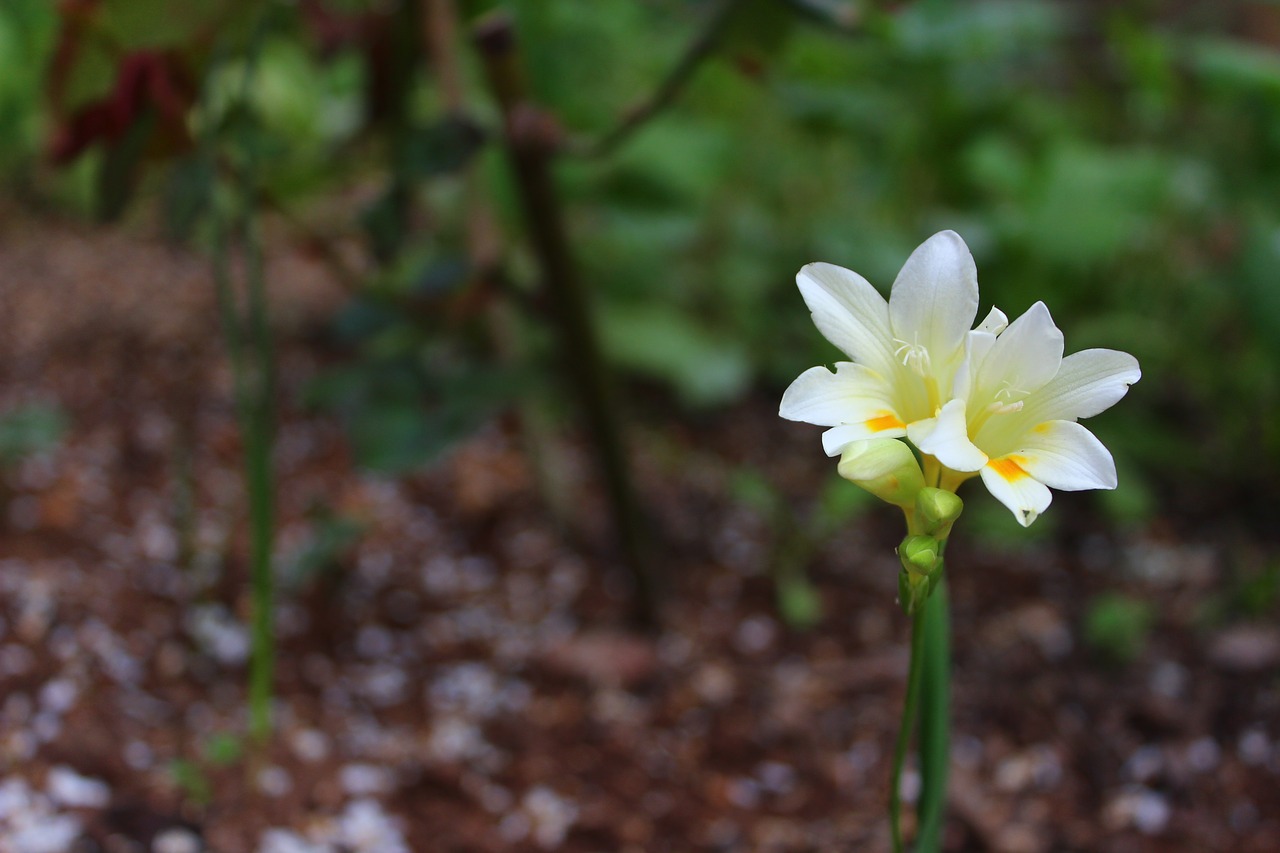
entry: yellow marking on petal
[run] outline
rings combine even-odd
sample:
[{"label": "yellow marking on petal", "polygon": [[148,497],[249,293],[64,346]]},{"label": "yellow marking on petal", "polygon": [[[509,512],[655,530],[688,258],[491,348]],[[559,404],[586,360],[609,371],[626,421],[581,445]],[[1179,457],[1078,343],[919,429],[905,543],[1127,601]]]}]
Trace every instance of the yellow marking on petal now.
[{"label": "yellow marking on petal", "polygon": [[1047,434],[1051,429],[1051,422],[1047,421],[1034,426],[1032,431],[1039,434]]},{"label": "yellow marking on petal", "polygon": [[893,429],[900,429],[905,428],[905,424],[894,414],[886,414],[866,420],[864,424],[870,431],[875,432],[883,431]]},{"label": "yellow marking on petal", "polygon": [[989,460],[988,464],[995,472],[1008,482],[1012,483],[1029,476],[1019,463],[1023,458],[1011,455],[1002,458]]}]

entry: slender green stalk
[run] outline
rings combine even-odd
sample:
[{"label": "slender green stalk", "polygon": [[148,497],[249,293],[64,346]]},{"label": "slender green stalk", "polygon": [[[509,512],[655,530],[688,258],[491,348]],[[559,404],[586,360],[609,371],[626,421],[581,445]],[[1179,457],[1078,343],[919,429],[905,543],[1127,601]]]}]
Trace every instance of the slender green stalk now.
[{"label": "slender green stalk", "polygon": [[917,853],[931,853],[940,849],[945,809],[949,760],[950,682],[950,632],[947,587],[943,578],[926,603],[922,618],[924,629],[919,741],[920,745],[922,787],[918,807],[919,828],[916,845]]},{"label": "slender green stalk", "polygon": [[234,377],[237,414],[243,436],[245,475],[250,527],[251,645],[249,688],[250,731],[255,740],[264,741],[270,732],[270,708],[274,670],[274,597],[271,555],[274,527],[274,486],[271,468],[273,433],[274,376],[261,254],[250,224],[253,204],[251,193],[241,188],[244,195],[242,210],[237,211],[236,229],[244,252],[248,302],[244,317],[237,308],[229,264],[233,241],[220,214],[214,214],[213,270],[219,306]]},{"label": "slender green stalk", "polygon": [[[274,482],[271,465],[274,430],[274,370],[261,247],[254,227],[258,208],[257,175],[258,153],[253,130],[245,127],[242,115],[234,125],[242,161],[231,169],[230,191],[234,201],[229,212],[212,204],[213,268],[217,299],[234,378],[237,415],[244,443],[244,467],[250,529],[251,649],[248,695],[250,735],[261,744],[270,734],[275,657],[273,577],[271,559],[274,531]],[[270,16],[265,10],[259,19],[248,48],[238,110],[247,105],[261,47]],[[245,294],[243,311],[239,308],[229,259],[238,243],[242,253]],[[204,157],[217,157],[220,129],[211,124],[202,146]]]},{"label": "slender green stalk", "polygon": [[[945,812],[949,759],[950,703],[950,633],[948,592],[944,574],[924,604],[923,609],[913,620],[907,695],[895,753],[890,809],[895,851],[902,851],[900,823],[899,782],[901,768],[918,715],[921,787],[917,807],[917,829],[915,849],[918,853],[936,853],[940,848]],[[908,534],[918,535],[926,532],[927,523],[917,511],[905,510]],[[926,482],[937,482],[942,469],[925,457]],[[945,538],[939,543],[943,553],[946,543]]]},{"label": "slender green stalk", "polygon": [[900,822],[901,804],[901,774],[917,717],[918,701],[921,687],[925,620],[921,616],[912,619],[911,651],[906,693],[898,736],[895,745],[890,786],[889,812],[894,853],[903,853],[904,849]]}]

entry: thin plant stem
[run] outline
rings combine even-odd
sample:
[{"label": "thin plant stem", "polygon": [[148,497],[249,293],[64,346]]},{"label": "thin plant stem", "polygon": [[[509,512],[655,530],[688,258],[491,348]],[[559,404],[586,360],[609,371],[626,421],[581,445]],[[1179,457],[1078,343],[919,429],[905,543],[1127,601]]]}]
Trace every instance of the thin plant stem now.
[{"label": "thin plant stem", "polygon": [[919,741],[922,787],[917,811],[919,824],[916,846],[918,853],[931,853],[940,849],[945,808],[949,762],[950,694],[950,636],[948,592],[945,577],[939,583],[925,604],[923,616],[924,628]]},{"label": "thin plant stem", "polygon": [[[274,583],[271,560],[274,531],[274,483],[271,462],[274,428],[274,371],[261,247],[254,225],[260,200],[256,188],[258,154],[253,133],[240,124],[238,143],[244,159],[239,169],[230,169],[233,204],[227,213],[214,201],[211,210],[213,269],[217,299],[233,373],[237,414],[244,444],[244,468],[250,527],[251,654],[248,693],[249,729],[251,737],[261,745],[270,734],[275,658],[274,615]],[[247,103],[269,17],[265,11],[260,17],[248,50],[238,109]],[[236,243],[242,252],[246,303],[243,311],[238,307],[230,261]],[[204,157],[216,158],[218,130],[211,127],[202,144]]]},{"label": "thin plant stem", "polygon": [[901,774],[915,726],[922,678],[923,647],[925,632],[925,619],[916,616],[912,621],[910,660],[906,691],[898,736],[895,744],[890,786],[889,815],[894,853],[904,853],[901,827]]},{"label": "thin plant stem", "polygon": [[643,522],[631,478],[624,437],[612,391],[612,381],[592,322],[588,293],[578,273],[564,219],[561,199],[552,171],[549,119],[529,103],[513,25],[509,17],[496,13],[476,26],[475,41],[483,62],[490,87],[504,116],[504,142],[519,205],[551,304],[562,349],[563,370],[583,412],[606,491],[621,553],[634,585],[631,620],[642,628],[653,628],[657,619],[657,590],[649,558],[650,534]]},{"label": "thin plant stem", "polygon": [[233,241],[220,215],[214,214],[213,269],[219,307],[233,371],[237,412],[244,441],[244,462],[250,526],[251,648],[249,687],[250,734],[261,743],[270,733],[270,708],[274,670],[274,597],[271,556],[274,527],[274,486],[271,466],[273,435],[274,374],[260,249],[249,222],[253,201],[246,190],[242,210],[237,211],[236,229],[243,249],[248,302],[244,317],[237,308],[229,264]]},{"label": "thin plant stem", "polygon": [[721,0],[705,24],[676,63],[648,98],[628,111],[617,124],[580,152],[590,157],[603,157],[614,153],[640,129],[674,102],[698,69],[717,49],[735,11],[743,5],[742,0]]}]

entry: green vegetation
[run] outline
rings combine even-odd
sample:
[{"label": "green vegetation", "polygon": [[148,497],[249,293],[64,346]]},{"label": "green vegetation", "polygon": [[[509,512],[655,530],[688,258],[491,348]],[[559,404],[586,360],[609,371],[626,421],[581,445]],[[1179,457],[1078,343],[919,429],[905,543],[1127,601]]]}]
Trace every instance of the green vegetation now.
[{"label": "green vegetation", "polygon": [[[1139,357],[1146,374],[1131,403],[1099,425],[1136,491],[1253,486],[1280,458],[1280,432],[1268,414],[1276,404],[1280,303],[1272,278],[1280,257],[1280,215],[1272,202],[1280,185],[1280,59],[1267,46],[1230,38],[1230,13],[1150,19],[1134,7],[1091,16],[1066,3],[910,4],[888,13],[849,4],[763,0],[720,5],[694,2],[553,4],[529,1],[512,5],[534,93],[566,135],[558,172],[570,239],[611,359],[625,371],[666,384],[686,407],[724,406],[756,388],[777,389],[803,367],[835,353],[816,349],[788,278],[799,265],[816,257],[866,270],[883,287],[921,236],[946,225],[962,232],[978,256],[985,292],[1011,315],[1042,297],[1072,331],[1073,347],[1120,341]],[[466,38],[471,24],[494,3],[460,4],[450,69],[400,35],[371,44],[356,25],[397,34],[419,11],[413,3],[392,14],[361,2],[331,2],[327,30],[298,11],[281,12],[261,46],[247,109],[255,118],[264,200],[309,234],[363,233],[385,265],[356,299],[391,307],[376,331],[418,362],[356,399],[339,385],[319,398],[348,412],[386,411],[395,428],[372,431],[353,421],[363,458],[382,470],[419,464],[456,437],[514,393],[475,315],[446,328],[443,308],[499,269],[520,294],[532,260],[515,241],[480,259],[469,250],[468,222],[482,198],[498,241],[525,229],[499,157],[492,105]],[[106,3],[80,25],[110,35],[54,62],[49,74],[7,74],[0,89],[0,164],[25,192],[52,199],[74,198],[84,169],[25,169],[74,126],[75,111],[112,96],[112,78],[136,52],[164,47],[174,59],[153,74],[177,83],[207,74],[208,101],[190,104],[191,127],[226,119],[244,72],[252,5],[226,0],[187,20],[146,13],[151,4]],[[79,163],[94,161],[100,213],[118,211],[139,190],[165,192],[179,222],[206,180],[163,110],[143,96],[133,112],[150,123],[137,138],[83,138]],[[0,9],[0,54],[13,69],[48,66],[60,36],[54,6],[20,1]],[[576,156],[602,139],[701,43],[665,106],[598,156]],[[381,187],[363,211],[347,220],[309,213],[316,199],[358,185]],[[536,355],[549,343],[523,310],[499,350]],[[1129,521],[1153,512],[1151,500],[1104,504]],[[358,364],[388,356],[362,344]],[[489,389],[458,396],[456,385]]]},{"label": "green vegetation", "polygon": [[1134,661],[1145,649],[1155,615],[1150,604],[1119,593],[1109,593],[1097,597],[1091,602],[1085,615],[1082,630],[1085,642],[1093,652],[1108,664],[1121,665]]}]

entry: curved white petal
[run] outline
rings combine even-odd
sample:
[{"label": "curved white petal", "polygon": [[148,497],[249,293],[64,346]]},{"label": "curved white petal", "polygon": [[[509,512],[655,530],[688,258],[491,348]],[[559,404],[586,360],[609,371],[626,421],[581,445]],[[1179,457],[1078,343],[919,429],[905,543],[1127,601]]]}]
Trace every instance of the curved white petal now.
[{"label": "curved white petal", "polygon": [[963,399],[968,398],[986,358],[996,341],[996,334],[978,329],[968,333],[965,345],[965,357],[953,381],[952,396]]},{"label": "curved white petal", "polygon": [[1129,387],[1142,377],[1137,360],[1131,354],[1107,349],[1091,349],[1074,353],[1063,360],[1056,375],[1044,388],[1026,400],[1024,416],[1033,424],[1048,420],[1077,420],[1095,415],[1111,407],[1125,395]]},{"label": "curved white petal", "polygon": [[779,415],[785,419],[823,426],[836,426],[887,417],[892,419],[877,422],[883,425],[903,426],[891,401],[892,389],[880,374],[862,365],[849,362],[838,362],[834,373],[822,366],[810,368],[800,375],[785,391],[780,406]]},{"label": "curved white petal", "polygon": [[985,332],[995,335],[1001,334],[1009,324],[1007,316],[994,305],[985,319],[975,327],[974,331]]},{"label": "curved white petal", "polygon": [[828,340],[851,358],[887,375],[894,362],[892,338],[889,321],[888,305],[884,298],[866,279],[854,272],[835,265],[820,262],[807,264],[797,273],[796,282],[818,329]]},{"label": "curved white petal", "polygon": [[997,400],[1002,393],[1009,400],[1021,399],[1045,386],[1057,374],[1063,359],[1064,339],[1043,302],[1037,302],[1007,327],[997,338],[981,367],[976,382],[979,395],[990,395]]},{"label": "curved white petal", "polygon": [[954,231],[944,231],[930,237],[914,251],[900,271],[893,285],[889,301],[889,311],[894,337],[906,344],[925,348],[934,366],[940,368],[959,359],[966,335],[972,327],[978,306],[978,283],[975,263],[964,241]]},{"label": "curved white petal", "polygon": [[1109,451],[1088,429],[1073,421],[1055,420],[1039,424],[1029,432],[1019,451],[1006,457],[1014,462],[1032,477],[1050,488],[1067,491],[1094,489],[1113,489],[1118,485],[1114,461]]},{"label": "curved white petal", "polygon": [[1021,525],[1027,527],[1050,505],[1052,498],[1049,488],[1035,479],[1017,464],[1005,457],[989,461],[982,469],[980,475],[984,483],[994,497],[1011,510]]},{"label": "curved white petal", "polygon": [[907,436],[921,452],[936,457],[943,465],[956,471],[970,472],[980,470],[987,462],[989,457],[971,442],[968,435],[964,399],[952,399],[941,408],[935,417],[914,422],[907,426]]},{"label": "curved white petal", "polygon": [[850,444],[871,439],[891,439],[906,436],[906,430],[900,423],[896,426],[886,426],[882,428],[873,428],[865,422],[836,426],[825,431],[821,436],[825,454],[832,457],[841,455]]}]

